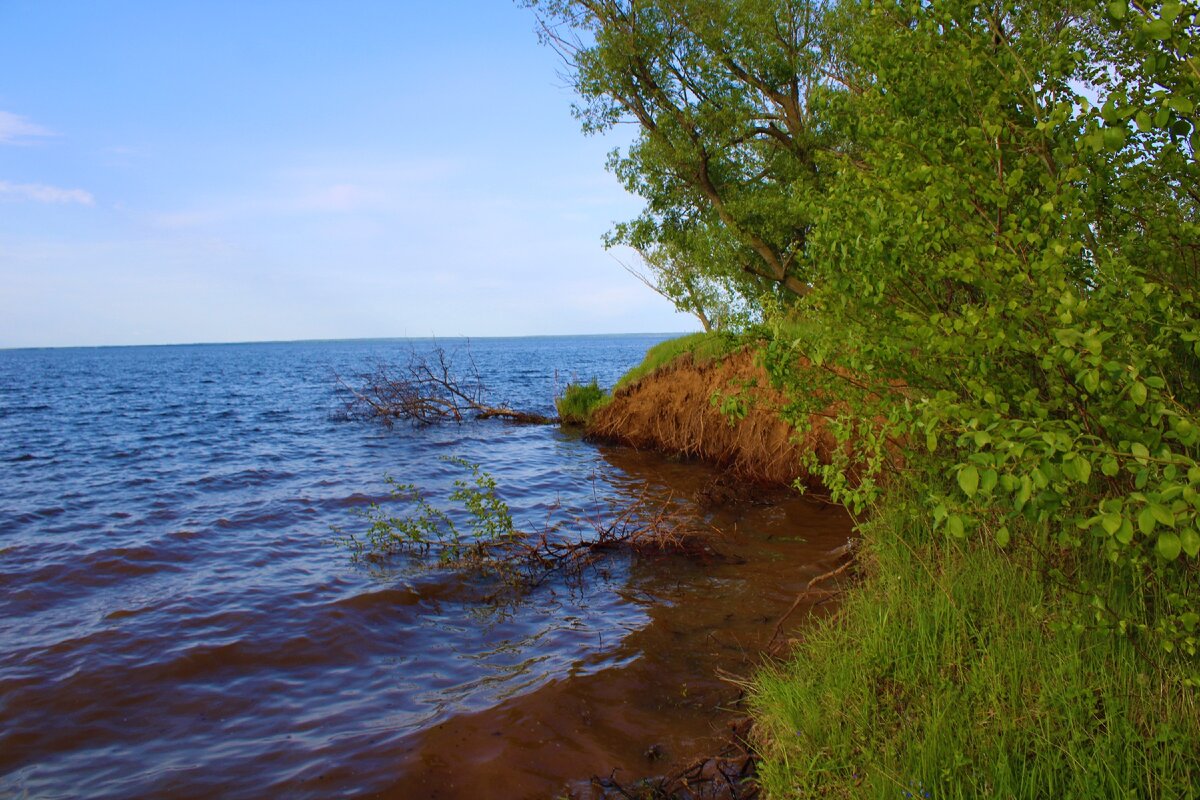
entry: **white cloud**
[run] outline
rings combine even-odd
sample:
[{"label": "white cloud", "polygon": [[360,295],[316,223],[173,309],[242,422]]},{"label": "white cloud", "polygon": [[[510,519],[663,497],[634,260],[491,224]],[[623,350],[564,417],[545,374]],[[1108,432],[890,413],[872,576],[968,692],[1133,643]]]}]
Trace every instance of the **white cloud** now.
[{"label": "white cloud", "polygon": [[55,136],[54,132],[34,123],[22,116],[8,112],[0,111],[0,144],[21,144],[25,139],[40,137]]},{"label": "white cloud", "polygon": [[94,204],[94,198],[92,194],[82,189],[68,189],[42,184],[18,184],[0,180],[0,200],[7,197],[23,200],[45,203],[55,203],[59,204],[76,203],[90,206]]},{"label": "white cloud", "polygon": [[427,212],[431,214],[461,202],[458,197],[464,190],[455,188],[454,181],[466,174],[463,165],[457,160],[431,158],[396,162],[344,163],[281,169],[260,179],[258,183],[239,195],[212,198],[195,207],[146,214],[146,219],[155,227],[174,231],[201,228],[246,221],[303,216],[312,218],[381,215],[405,216]]}]

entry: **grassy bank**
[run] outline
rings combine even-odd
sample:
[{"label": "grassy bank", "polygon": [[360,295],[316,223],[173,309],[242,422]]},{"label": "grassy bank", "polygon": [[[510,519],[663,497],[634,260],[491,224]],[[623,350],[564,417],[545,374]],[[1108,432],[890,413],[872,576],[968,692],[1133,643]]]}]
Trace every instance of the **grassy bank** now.
[{"label": "grassy bank", "polygon": [[786,662],[766,669],[757,677],[752,700],[763,740],[762,778],[768,797],[1001,798],[1193,797],[1200,782],[1200,714],[1193,689],[1187,686],[1186,663],[1149,659],[1127,638],[1081,626],[1078,605],[1064,592],[1058,566],[1035,545],[1048,531],[1027,531],[1019,540],[1030,544],[1007,548],[946,538],[896,496],[862,529],[864,582],[849,591],[837,616],[801,630],[802,639]]},{"label": "grassy bank", "polygon": [[624,374],[613,387],[613,393],[630,386],[684,355],[689,355],[696,364],[703,364],[725,357],[745,344],[745,339],[735,334],[718,331],[712,332],[699,332],[666,340],[650,348],[642,362]]}]

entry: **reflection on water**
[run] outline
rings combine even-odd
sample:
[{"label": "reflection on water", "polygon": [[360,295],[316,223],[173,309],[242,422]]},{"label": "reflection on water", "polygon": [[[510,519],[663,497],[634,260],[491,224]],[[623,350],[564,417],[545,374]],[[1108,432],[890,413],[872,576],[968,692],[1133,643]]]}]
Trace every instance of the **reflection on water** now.
[{"label": "reflection on water", "polygon": [[[673,756],[700,745],[711,728],[710,706],[733,692],[712,677],[714,667],[744,672],[772,622],[847,532],[843,515],[794,498],[693,514],[727,532],[714,561],[608,559],[581,587],[545,584],[516,606],[489,608],[476,602],[487,587],[398,559],[377,570],[354,566],[343,551],[329,545],[330,525],[354,525],[353,508],[386,497],[386,473],[444,497],[459,472],[440,456],[461,456],[486,466],[522,528],[537,528],[560,506],[587,510],[640,494],[645,484],[686,504],[711,471],[625,450],[602,451],[554,428],[524,428],[488,423],[417,430],[335,422],[332,371],[348,374],[372,358],[402,358],[407,342],[329,342],[295,344],[0,352],[0,791],[0,795],[123,797],[253,797],[388,794],[399,797],[545,795],[575,776],[639,766],[649,738]],[[609,384],[658,337],[566,337],[476,341],[471,350],[495,393],[519,406],[548,410],[557,374],[596,375]]]}]

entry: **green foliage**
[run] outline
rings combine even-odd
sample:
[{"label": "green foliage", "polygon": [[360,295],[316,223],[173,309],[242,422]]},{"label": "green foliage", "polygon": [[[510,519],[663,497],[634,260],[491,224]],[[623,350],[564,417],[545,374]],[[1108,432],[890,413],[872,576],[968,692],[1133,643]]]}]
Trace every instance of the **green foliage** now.
[{"label": "green foliage", "polygon": [[650,348],[642,362],[623,375],[614,386],[614,392],[631,385],[685,355],[689,355],[696,364],[703,364],[722,359],[746,344],[748,338],[726,331],[714,331],[709,333],[700,332],[664,341]]},{"label": "green foliage", "polygon": [[[924,473],[929,509],[936,526],[958,539],[989,529],[1004,543],[1018,530],[1032,530],[1040,547],[1072,549],[1116,567],[1110,581],[1071,585],[1088,619],[1098,607],[1113,630],[1153,641],[1148,652],[1196,654],[1197,638],[1184,622],[1197,612],[1195,600],[1173,591],[1200,555],[1200,358],[1197,285],[1200,245],[1190,113],[1197,86],[1191,57],[1196,23],[1195,6],[1127,10],[1119,19],[1055,3],[985,8],[971,2],[940,2],[915,8],[884,3],[843,4],[839,12],[848,32],[840,58],[856,66],[863,90],[830,94],[826,114],[855,147],[826,155],[837,178],[830,181],[807,250],[816,289],[801,304],[820,324],[771,348],[767,361],[775,380],[796,390],[792,419],[804,423],[807,397],[844,397],[844,419],[831,428],[853,452],[853,458],[819,468],[835,493],[853,504],[869,504],[879,496],[873,477],[896,467],[887,442],[907,442],[904,467]],[[1176,597],[1142,616],[1126,613],[1132,596]],[[849,461],[866,467],[864,482],[847,481]],[[1086,83],[1103,93],[1098,107],[1078,91]],[[797,352],[826,369],[796,371]],[[1157,23],[1164,15],[1174,18],[1170,32]],[[872,439],[861,420],[883,429]]]},{"label": "green foliage", "polygon": [[421,554],[434,553],[439,564],[446,566],[477,561],[488,572],[502,572],[503,562],[483,556],[514,538],[514,525],[509,506],[497,495],[495,478],[481,470],[479,465],[462,458],[446,456],[443,460],[470,472],[469,478],[456,478],[448,499],[467,516],[456,521],[452,513],[435,507],[414,484],[397,482],[392,476],[385,477],[392,503],[400,504],[405,513],[390,513],[377,503],[371,503],[357,514],[368,523],[362,539],[351,532],[339,530],[338,542],[352,551],[356,558],[375,558],[400,553]]},{"label": "green foliage", "polygon": [[866,547],[859,561],[869,572],[864,584],[847,595],[838,616],[806,626],[802,641],[785,663],[760,673],[751,692],[752,706],[768,742],[759,771],[769,797],[942,798],[1012,798],[1191,797],[1200,776],[1200,712],[1180,664],[1161,674],[1150,673],[1129,640],[1075,627],[1075,614],[1056,579],[1042,574],[1043,555],[1028,547],[947,542],[918,519],[920,506],[905,509],[896,493],[863,530]]},{"label": "green foliage", "polygon": [[666,257],[751,301],[764,291],[801,293],[807,289],[802,265],[796,258],[809,231],[807,196],[820,191],[821,179],[814,159],[822,134],[813,122],[807,96],[811,85],[822,80],[816,55],[820,30],[820,4],[790,0],[744,0],[738,3],[698,3],[690,0],[524,0],[542,17],[546,40],[566,58],[581,102],[575,110],[587,132],[606,130],[620,122],[638,122],[639,137],[625,152],[613,152],[609,165],[628,191],[648,200],[640,217],[616,227],[608,242],[626,244],[646,253],[666,252]]},{"label": "green foliage", "polygon": [[714,392],[709,398],[710,406],[717,408],[730,426],[734,427],[740,422],[745,419],[749,411],[749,399],[742,391],[742,387],[733,386],[725,391]]},{"label": "green foliage", "polygon": [[586,425],[592,413],[606,397],[605,393],[599,386],[595,378],[588,384],[568,383],[562,394],[554,400],[561,421],[566,424],[579,425]]}]

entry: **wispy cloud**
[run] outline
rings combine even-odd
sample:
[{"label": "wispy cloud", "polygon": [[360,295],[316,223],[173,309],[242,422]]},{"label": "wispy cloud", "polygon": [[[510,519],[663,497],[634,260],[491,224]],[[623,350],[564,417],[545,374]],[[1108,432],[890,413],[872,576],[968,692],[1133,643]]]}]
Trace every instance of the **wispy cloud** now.
[{"label": "wispy cloud", "polygon": [[10,112],[0,111],[0,144],[24,144],[28,139],[55,136],[54,132],[32,122],[27,118]]},{"label": "wispy cloud", "polygon": [[11,198],[19,200],[56,204],[65,204],[76,203],[89,206],[94,205],[94,198],[91,193],[81,189],[70,189],[41,184],[18,184],[0,180],[0,199]]},{"label": "wispy cloud", "polygon": [[156,227],[171,230],[192,229],[267,218],[305,217],[311,218],[366,217],[373,215],[410,215],[446,206],[464,190],[453,183],[465,172],[460,161],[441,158],[429,158],[404,161],[385,161],[362,164],[340,162],[328,165],[281,169],[262,178],[256,186],[239,195],[211,198],[199,206],[149,214],[147,218]]}]

